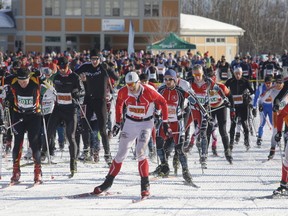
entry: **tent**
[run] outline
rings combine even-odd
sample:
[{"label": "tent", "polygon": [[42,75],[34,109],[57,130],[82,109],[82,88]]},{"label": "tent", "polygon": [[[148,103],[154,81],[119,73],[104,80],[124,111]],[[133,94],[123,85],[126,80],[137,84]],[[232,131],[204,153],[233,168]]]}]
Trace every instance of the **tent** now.
[{"label": "tent", "polygon": [[189,50],[196,49],[196,45],[194,44],[189,43],[185,41],[179,37],[174,33],[170,33],[167,37],[147,47],[148,50]]}]

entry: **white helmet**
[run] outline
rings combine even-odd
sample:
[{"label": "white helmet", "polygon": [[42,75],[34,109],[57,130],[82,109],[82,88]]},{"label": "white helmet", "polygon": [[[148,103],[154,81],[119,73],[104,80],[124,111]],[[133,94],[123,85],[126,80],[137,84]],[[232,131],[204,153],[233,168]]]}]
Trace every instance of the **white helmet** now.
[{"label": "white helmet", "polygon": [[135,72],[128,72],[125,77],[125,83],[133,83],[134,81],[134,83],[138,81],[139,81],[139,77],[137,73]]}]

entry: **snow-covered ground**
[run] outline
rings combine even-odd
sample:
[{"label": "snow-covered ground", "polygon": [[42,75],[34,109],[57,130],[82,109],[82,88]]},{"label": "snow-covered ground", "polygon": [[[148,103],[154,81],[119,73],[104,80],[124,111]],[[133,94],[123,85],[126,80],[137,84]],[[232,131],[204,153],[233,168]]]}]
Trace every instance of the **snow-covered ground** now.
[{"label": "snow-covered ground", "polygon": [[[278,187],[281,176],[281,158],[278,148],[274,160],[266,162],[270,147],[270,138],[272,131],[265,127],[263,145],[260,149],[256,147],[256,136],[251,137],[251,148],[247,153],[243,144],[243,134],[238,145],[234,147],[233,154],[234,160],[232,166],[225,160],[220,136],[218,134],[218,149],[219,157],[213,157],[209,147],[208,169],[202,173],[196,148],[188,155],[190,172],[192,173],[194,182],[201,187],[197,189],[183,184],[182,174],[180,169],[178,176],[164,179],[151,179],[151,199],[138,203],[132,203],[132,199],[136,199],[140,194],[140,178],[138,174],[138,167],[131,152],[123,164],[121,172],[116,178],[110,191],[116,193],[112,196],[92,197],[84,199],[68,199],[63,196],[93,191],[94,187],[102,183],[109,169],[103,160],[103,151],[101,151],[101,161],[96,164],[78,162],[78,172],[72,179],[68,179],[69,167],[68,145],[66,145],[63,155],[58,151],[54,161],[58,163],[51,165],[43,164],[43,171],[44,184],[33,188],[25,189],[33,183],[33,166],[22,167],[21,185],[0,189],[0,215],[20,215],[78,215],[146,215],[222,215],[250,215],[270,215],[288,215],[288,199],[259,199],[251,200],[250,197],[269,195]],[[8,184],[11,176],[12,168],[11,154],[3,160],[1,185],[2,187]],[[112,154],[115,155],[117,148],[117,138],[112,138],[111,143]],[[150,171],[154,170],[158,164],[150,162]],[[170,159],[170,166],[173,175],[172,160]],[[22,164],[28,162],[23,159]],[[257,116],[256,123],[260,122]],[[28,146],[25,145],[24,152]]]}]

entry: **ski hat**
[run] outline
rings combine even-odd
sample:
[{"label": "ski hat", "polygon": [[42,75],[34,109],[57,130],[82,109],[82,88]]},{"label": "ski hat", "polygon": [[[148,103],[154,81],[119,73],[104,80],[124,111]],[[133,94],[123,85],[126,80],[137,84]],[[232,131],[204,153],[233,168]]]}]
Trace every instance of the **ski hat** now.
[{"label": "ski hat", "polygon": [[240,67],[234,67],[234,68],[233,72],[236,73],[237,72],[241,72],[242,74],[242,68]]},{"label": "ski hat", "polygon": [[275,82],[283,82],[283,76],[281,74],[277,74],[279,75],[276,75],[275,80]]},{"label": "ski hat", "polygon": [[173,81],[177,82],[177,75],[176,71],[173,70],[173,69],[169,69],[165,72],[164,76],[170,76],[175,80]]},{"label": "ski hat", "polygon": [[29,78],[30,76],[30,70],[26,68],[19,68],[17,71],[17,78],[20,80],[24,80]]},{"label": "ski hat", "polygon": [[134,83],[132,82],[137,83],[135,82],[139,81],[139,77],[137,73],[132,71],[133,72],[128,72],[125,77],[125,83]]},{"label": "ski hat", "polygon": [[67,58],[65,57],[60,57],[58,60],[58,64],[60,68],[62,68],[66,66],[67,66],[68,62],[69,63]]},{"label": "ski hat", "polygon": [[265,84],[267,82],[272,82],[272,76],[266,76],[264,80]]}]

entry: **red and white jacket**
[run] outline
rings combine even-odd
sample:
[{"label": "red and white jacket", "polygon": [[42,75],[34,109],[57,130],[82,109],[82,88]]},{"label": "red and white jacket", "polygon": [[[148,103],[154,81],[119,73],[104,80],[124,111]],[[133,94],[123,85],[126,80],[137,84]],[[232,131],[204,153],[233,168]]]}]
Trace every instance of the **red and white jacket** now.
[{"label": "red and white jacket", "polygon": [[122,121],[123,109],[123,105],[125,104],[127,108],[126,115],[134,119],[139,120],[149,118],[154,115],[154,109],[155,105],[161,107],[162,114],[162,118],[163,122],[167,122],[168,116],[168,112],[167,103],[164,97],[156,91],[153,87],[146,85],[140,85],[140,92],[137,96],[130,93],[127,86],[122,87],[118,92],[118,96],[116,102],[116,122],[119,123]]}]

